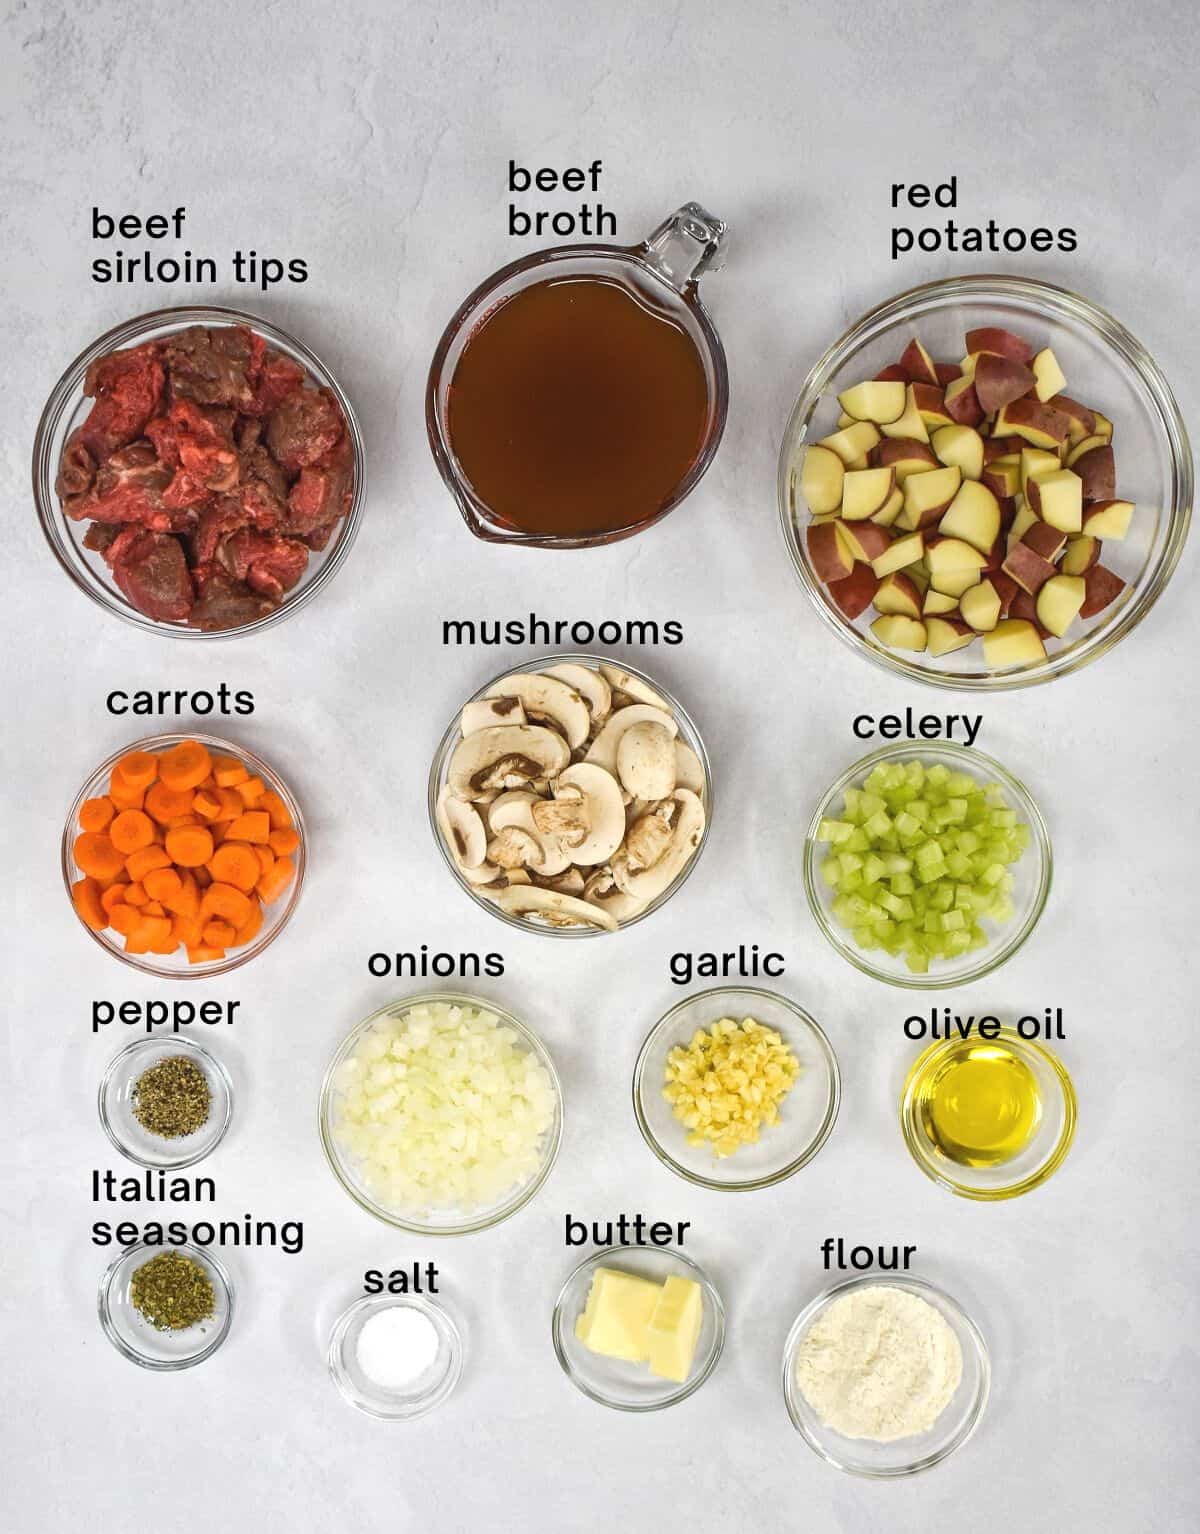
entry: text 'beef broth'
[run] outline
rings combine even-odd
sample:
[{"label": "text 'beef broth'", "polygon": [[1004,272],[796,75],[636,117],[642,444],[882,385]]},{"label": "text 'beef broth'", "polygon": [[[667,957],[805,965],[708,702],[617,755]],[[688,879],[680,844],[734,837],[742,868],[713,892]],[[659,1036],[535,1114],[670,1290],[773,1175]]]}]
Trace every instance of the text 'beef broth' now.
[{"label": "text 'beef broth'", "polygon": [[671,503],[703,452],[713,419],[705,362],[694,339],[676,317],[656,306],[649,292],[623,282],[591,277],[544,281],[521,290],[494,309],[473,332],[454,371],[449,392],[448,427],[453,454],[476,496],[502,521],[523,532],[568,536],[602,534],[648,522]]}]

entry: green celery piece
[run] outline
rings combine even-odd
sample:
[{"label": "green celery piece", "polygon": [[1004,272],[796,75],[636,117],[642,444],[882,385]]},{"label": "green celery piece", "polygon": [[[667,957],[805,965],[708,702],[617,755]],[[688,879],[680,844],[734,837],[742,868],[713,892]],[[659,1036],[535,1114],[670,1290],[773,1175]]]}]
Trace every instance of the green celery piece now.
[{"label": "green celery piece", "polygon": [[841,844],[842,850],[861,853],[870,850],[870,841],[861,827],[855,827],[849,836]]},{"label": "green celery piece", "polygon": [[966,929],[967,925],[962,909],[953,908],[940,916],[941,931],[948,933]]},{"label": "green celery piece", "polygon": [[914,948],[910,948],[905,956],[906,966],[911,973],[922,974],[927,973],[929,966],[927,954]]},{"label": "green celery piece", "polygon": [[907,896],[913,894],[916,887],[915,882],[910,873],[893,874],[889,882],[892,893],[898,896]]},{"label": "green celery piece", "polygon": [[826,884],[832,888],[837,888],[840,876],[840,870],[837,855],[824,858],[820,865],[821,876]]},{"label": "green celery piece", "polygon": [[888,870],[883,858],[874,853],[869,853],[864,860],[863,871],[864,877],[868,882],[875,883],[882,879]]},{"label": "green celery piece", "polygon": [[877,840],[887,835],[892,828],[892,821],[885,812],[881,810],[872,816],[863,823],[862,830],[867,836]]},{"label": "green celery piece", "polygon": [[816,836],[818,841],[836,844],[843,842],[850,836],[855,828],[848,822],[824,817],[819,823]]},{"label": "green celery piece", "polygon": [[933,840],[928,840],[916,849],[915,860],[918,871],[932,864],[945,862],[943,851],[939,843]]},{"label": "green celery piece", "polygon": [[936,911],[945,912],[952,907],[954,898],[953,887],[947,883],[942,883],[928,893],[931,908]]}]

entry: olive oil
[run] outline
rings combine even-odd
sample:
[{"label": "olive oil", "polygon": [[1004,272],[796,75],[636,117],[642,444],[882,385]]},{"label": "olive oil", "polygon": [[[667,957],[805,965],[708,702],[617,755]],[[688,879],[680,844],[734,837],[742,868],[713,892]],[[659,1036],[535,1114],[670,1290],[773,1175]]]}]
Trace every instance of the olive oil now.
[{"label": "olive oil", "polygon": [[995,1041],[964,1040],[918,1064],[920,1074],[912,1087],[916,1122],[935,1151],[958,1165],[978,1168],[999,1166],[1015,1158],[1032,1140],[1042,1119],[1042,1099],[1034,1072],[1003,1039]]}]

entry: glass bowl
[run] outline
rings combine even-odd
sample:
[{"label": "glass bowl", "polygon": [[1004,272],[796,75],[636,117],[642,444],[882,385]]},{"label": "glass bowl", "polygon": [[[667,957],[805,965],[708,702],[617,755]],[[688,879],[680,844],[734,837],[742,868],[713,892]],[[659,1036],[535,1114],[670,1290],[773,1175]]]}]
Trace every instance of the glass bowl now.
[{"label": "glass bowl", "polygon": [[[106,1336],[122,1356],[152,1371],[170,1372],[194,1366],[214,1354],[228,1335],[233,1313],[233,1288],[227,1271],[213,1255],[189,1243],[167,1248],[139,1243],[126,1249],[112,1262],[101,1279],[98,1298],[99,1317]],[[209,1320],[177,1332],[158,1330],[147,1321],[131,1302],[131,1278],[143,1264],[166,1250],[178,1252],[203,1266],[214,1288],[215,1312]]]},{"label": "glass bowl", "polygon": [[[758,988],[715,988],[681,1000],[660,1019],[644,1041],[634,1070],[633,1089],[634,1112],[644,1140],[663,1164],[690,1182],[719,1191],[744,1191],[772,1186],[791,1176],[815,1157],[833,1130],[840,1103],[840,1074],[836,1056],[823,1030],[804,1010],[786,998]],[[800,1062],[801,1074],[781,1104],[779,1124],[764,1130],[759,1141],[718,1160],[708,1145],[689,1146],[685,1128],[677,1121],[662,1094],[668,1052],[678,1044],[686,1044],[697,1029],[707,1028],[726,1015],[740,1020],[749,1016],[780,1033]]]},{"label": "glass bowl", "polygon": [[[978,1426],[987,1403],[990,1386],[990,1364],[985,1342],[975,1323],[948,1294],[926,1281],[904,1275],[886,1276],[867,1274],[838,1283],[822,1292],[799,1313],[789,1332],[783,1352],[782,1384],[786,1405],[794,1427],[817,1454],[833,1466],[848,1473],[875,1479],[891,1479],[912,1475],[936,1465],[968,1441]],[[872,1287],[902,1288],[937,1308],[956,1334],[962,1351],[963,1376],[955,1393],[931,1430],[887,1443],[846,1437],[824,1424],[805,1398],[796,1379],[795,1359],[801,1341],[822,1311],[834,1300],[853,1290]]]},{"label": "glass bowl", "polygon": [[[352,1029],[334,1054],[322,1084],[319,1109],[320,1137],[330,1168],[354,1202],[381,1221],[396,1228],[423,1235],[465,1235],[497,1225],[526,1205],[545,1182],[556,1160],[561,1141],[563,1121],[561,1085],[551,1057],[537,1036],[511,1013],[483,998],[448,992],[428,992],[407,997],[380,1008]],[[372,1026],[385,1019],[403,1019],[415,1008],[426,1003],[444,1003],[484,1010],[518,1035],[526,1050],[537,1058],[550,1077],[556,1102],[554,1119],[541,1144],[538,1169],[530,1179],[486,1207],[466,1210],[454,1208],[419,1213],[387,1208],[377,1202],[359,1180],[355,1168],[337,1144],[334,1125],[339,1096],[334,1082],[339,1068]]]},{"label": "glass bowl", "polygon": [[[1077,1101],[1072,1079],[1056,1054],[1043,1044],[1022,1038],[1014,1027],[1003,1026],[998,1037],[1031,1071],[1038,1087],[1041,1115],[1030,1142],[1015,1156],[998,1165],[974,1167],[961,1165],[942,1154],[924,1130],[921,1120],[920,1088],[964,1042],[956,1039],[934,1042],[919,1055],[909,1071],[899,1107],[904,1141],[917,1165],[933,1181],[957,1195],[979,1201],[997,1201],[1019,1196],[1047,1181],[1065,1160],[1073,1141],[1077,1120]],[[990,1040],[973,1036],[971,1042],[984,1049]]]},{"label": "glass bowl", "polygon": [[[218,1146],[230,1125],[233,1107],[233,1085],[226,1068],[202,1047],[183,1038],[162,1041],[151,1038],[130,1042],[111,1059],[100,1083],[98,1103],[101,1124],[109,1140],[121,1154],[142,1167],[166,1169],[184,1168],[202,1160]],[[143,1072],[171,1057],[191,1060],[204,1074],[211,1094],[210,1113],[204,1125],[190,1135],[169,1139],[148,1132],[137,1119],[133,1111],[136,1085]]]},{"label": "glass bowl", "polygon": [[[74,359],[55,386],[43,410],[35,436],[32,467],[33,495],[41,527],[54,555],[74,584],[105,610],[148,632],[189,640],[223,639],[262,631],[299,610],[330,581],[350,551],[360,523],[365,493],[365,454],[360,428],[351,403],[325,365],[304,344],[259,316],[234,309],[214,306],[181,306],[139,315],[102,334]],[[89,365],[107,353],[165,337],[196,325],[216,328],[245,325],[263,337],[271,346],[304,368],[312,380],[335,396],[347,424],[354,460],[354,486],[351,506],[324,551],[313,551],[300,580],[276,611],[243,625],[210,633],[180,622],[155,620],[138,611],[120,590],[100,555],[82,545],[87,524],[67,519],[54,488],[64,444],[92,407],[82,390]]]},{"label": "glass bowl", "polygon": [[[1146,616],[1177,566],[1187,534],[1193,493],[1193,463],[1186,430],[1170,388],[1150,354],[1118,321],[1084,298],[1050,284],[1018,277],[984,275],[937,280],[905,292],[868,312],[812,367],[785,430],[778,470],[778,505],[788,550],[801,581],[822,619],[840,638],[878,664],[910,679],[961,690],[1012,689],[1066,675],[1106,652]],[[979,647],[971,646],[938,658],[890,650],[870,633],[871,609],[852,622],[839,611],[810,563],[804,534],[809,514],[798,494],[798,467],[805,445],[833,432],[840,409],[835,395],[896,361],[910,339],[918,334],[935,357],[956,359],[962,355],[964,331],[990,325],[1016,330],[1039,348],[1051,345],[1064,369],[1069,394],[1104,412],[1114,422],[1119,494],[1138,505],[1127,540],[1105,542],[1103,561],[1128,583],[1122,595],[1102,613],[1075,625],[1079,637],[1057,642],[1044,660],[995,672],[983,666]]]},{"label": "glass bowl", "polygon": [[[810,908],[824,936],[839,953],[862,972],[892,985],[919,990],[943,989],[973,981],[995,970],[1021,947],[1038,923],[1048,898],[1052,877],[1052,854],[1048,827],[1027,788],[994,759],[974,749],[948,742],[937,744],[908,741],[893,743],[863,757],[841,775],[822,798],[810,822],[806,837],[803,868],[805,888]],[[845,788],[858,785],[876,764],[895,759],[920,759],[927,767],[937,762],[982,780],[999,782],[1018,818],[1030,827],[1031,842],[1021,859],[1008,870],[1014,877],[1012,920],[993,931],[989,945],[951,960],[932,959],[927,974],[909,972],[902,955],[892,956],[881,949],[866,951],[856,947],[849,933],[836,923],[831,910],[835,893],[825,882],[818,866],[829,850],[814,838],[822,818],[835,814]]]},{"label": "glass bowl", "polygon": [[96,932],[75,915],[81,928],[107,952],[140,971],[171,980],[222,975],[248,962],[268,947],[288,923],[299,901],[307,864],[308,836],[298,802],[280,776],[246,747],[196,731],[156,735],[132,742],[103,761],[86,779],[68,813],[61,845],[61,868],[69,903],[72,884],[83,874],[74,861],[73,844],[80,831],[77,818],[84,802],[89,798],[107,794],[111,770],[123,756],[135,750],[161,752],[187,740],[201,742],[212,753],[237,757],[282,798],[301,837],[299,848],[291,855],[296,874],[284,898],[263,907],[263,924],[255,940],[227,953],[225,958],[191,964],[182,948],[169,955],[128,954],[111,928]]},{"label": "glass bowl", "polygon": [[[648,1412],[672,1406],[692,1395],[712,1373],[722,1352],[725,1338],[724,1308],[717,1289],[699,1265],[676,1249],[639,1246],[622,1246],[596,1250],[575,1268],[561,1288],[552,1316],[552,1338],[557,1359],[572,1383],[595,1402],[627,1412]],[[585,1307],[595,1269],[609,1266],[662,1284],[672,1274],[697,1281],[703,1293],[703,1319],[690,1375],[683,1384],[654,1376],[646,1366],[591,1353],[575,1336],[575,1323]]]},{"label": "glass bowl", "polygon": [[[457,1323],[441,1305],[422,1297],[366,1296],[356,1301],[338,1318],[331,1335],[327,1354],[330,1373],[345,1401],[367,1415],[383,1421],[411,1421],[428,1413],[447,1399],[460,1379],[464,1361],[462,1337]],[[357,1362],[356,1349],[358,1338],[367,1320],[376,1313],[396,1308],[407,1308],[421,1312],[433,1323],[438,1335],[438,1353],[430,1367],[404,1387],[392,1388],[375,1383]]]},{"label": "glass bowl", "polygon": [[[711,825],[713,805],[712,771],[708,755],[695,723],[670,692],[644,672],[625,662],[590,653],[563,652],[544,656],[501,670],[468,698],[462,704],[483,698],[497,682],[508,676],[540,671],[551,665],[574,663],[596,668],[600,663],[616,666],[660,695],[669,707],[678,726],[678,739],[695,751],[703,769],[705,824],[698,847],[674,883],[636,915],[620,923],[618,931],[629,929],[655,912],[683,887],[702,856]],[[546,922],[509,915],[484,896],[464,876],[448,850],[438,825],[437,805],[440,792],[447,781],[450,758],[460,738],[461,706],[449,723],[435,752],[428,781],[428,812],[432,834],[442,858],[461,889],[494,918],[515,929],[556,938],[583,939],[613,935],[598,927],[555,927]]]}]

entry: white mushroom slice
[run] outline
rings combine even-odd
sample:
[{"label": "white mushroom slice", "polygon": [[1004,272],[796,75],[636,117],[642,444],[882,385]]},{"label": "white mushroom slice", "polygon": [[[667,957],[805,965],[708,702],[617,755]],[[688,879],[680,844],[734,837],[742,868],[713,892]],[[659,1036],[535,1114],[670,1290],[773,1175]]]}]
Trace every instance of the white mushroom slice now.
[{"label": "white mushroom slice", "polygon": [[473,805],[452,795],[447,787],[443,787],[437,805],[439,827],[456,863],[463,869],[474,869],[483,864],[486,855],[487,835],[482,819]]},{"label": "white mushroom slice", "polygon": [[517,868],[504,871],[505,887],[528,886],[532,883],[532,877],[526,868]]},{"label": "white mushroom slice", "polygon": [[627,895],[616,885],[611,869],[606,867],[595,871],[587,881],[583,891],[584,898],[609,914],[619,923],[629,921],[645,909],[646,902]]},{"label": "white mushroom slice", "polygon": [[585,761],[601,766],[616,777],[617,771],[617,752],[620,740],[624,733],[635,725],[644,722],[658,723],[674,738],[678,732],[678,727],[670,714],[650,705],[634,704],[619,710],[610,717],[586,753]]},{"label": "white mushroom slice", "polygon": [[626,817],[621,791],[614,777],[601,766],[584,763],[569,767],[560,774],[556,784],[560,803],[572,789],[583,795],[588,831],[578,846],[567,844],[566,850],[573,864],[585,866],[607,863],[621,844],[626,830]]},{"label": "white mushroom slice", "polygon": [[581,695],[588,707],[594,729],[598,728],[611,712],[611,689],[607,680],[599,672],[577,663],[564,663],[546,668],[542,674],[562,681]]},{"label": "white mushroom slice", "polygon": [[459,869],[470,884],[477,887],[489,886],[501,879],[505,872],[495,864],[485,862],[477,867]]},{"label": "white mushroom slice", "polygon": [[621,692],[636,703],[647,704],[669,713],[670,705],[667,700],[641,679],[624,670],[609,663],[601,662],[600,671],[612,690]]},{"label": "white mushroom slice", "polygon": [[502,889],[489,896],[501,910],[510,915],[519,917],[536,916],[553,926],[572,927],[588,926],[610,931],[617,931],[617,921],[606,910],[570,895],[532,885],[528,887]]},{"label": "white mushroom slice", "polygon": [[550,879],[539,876],[538,882],[544,887],[575,896],[580,896],[584,893],[585,882],[582,874],[576,867],[571,867],[562,874]]},{"label": "white mushroom slice", "polygon": [[689,746],[677,738],[675,742],[675,755],[676,787],[685,788],[702,797],[706,789],[705,777],[702,764],[696,752]]},{"label": "white mushroom slice", "polygon": [[653,721],[641,721],[628,729],[620,736],[617,749],[617,771],[622,787],[636,798],[661,800],[673,793],[676,783],[674,742],[669,732]]},{"label": "white mushroom slice", "polygon": [[519,725],[527,722],[525,711],[518,697],[494,697],[475,700],[464,706],[460,721],[461,732],[464,737],[484,728],[506,724]]},{"label": "white mushroom slice", "polygon": [[537,800],[531,807],[532,818],[539,832],[554,835],[567,846],[573,849],[582,845],[589,832],[588,807],[582,791],[577,788],[569,788],[554,798]]},{"label": "white mushroom slice", "polygon": [[[519,835],[532,840],[537,849],[537,857],[527,865],[540,875],[551,878],[565,871],[573,861],[570,851],[556,836],[542,831],[533,819],[533,809],[540,801],[532,794],[517,791],[500,796],[489,812],[489,825],[497,840],[508,833],[514,833],[503,845],[504,852],[516,850],[515,837]],[[494,862],[500,861],[493,842],[489,847],[489,859]]]},{"label": "white mushroom slice", "polygon": [[579,747],[587,738],[590,726],[590,715],[587,704],[576,690],[562,681],[545,675],[532,673],[517,673],[498,681],[488,691],[488,698],[514,698],[519,700],[527,716],[540,721],[546,721],[561,732],[571,748]]},{"label": "white mushroom slice", "polygon": [[[635,867],[634,863],[642,860],[631,856],[635,848],[640,852],[649,850],[652,843],[662,841],[659,833],[649,827],[649,823],[657,820],[665,824],[657,810],[635,825],[623,849],[614,856],[612,866],[614,879],[623,892],[635,899],[649,901],[663,894],[680,875],[699,847],[705,824],[705,812],[699,797],[687,789],[677,789],[673,797],[677,807],[664,852],[648,866]],[[645,846],[635,840],[642,826],[648,828],[643,834]]]},{"label": "white mushroom slice", "polygon": [[540,871],[544,860],[542,845],[535,835],[516,826],[509,825],[500,830],[489,844],[487,850],[488,860],[507,871],[528,868]]},{"label": "white mushroom slice", "polygon": [[455,748],[448,767],[448,780],[451,791],[462,800],[482,800],[494,790],[522,787],[542,776],[554,776],[569,763],[570,752],[562,736],[555,731],[541,726],[525,724],[486,727],[464,737]]}]

